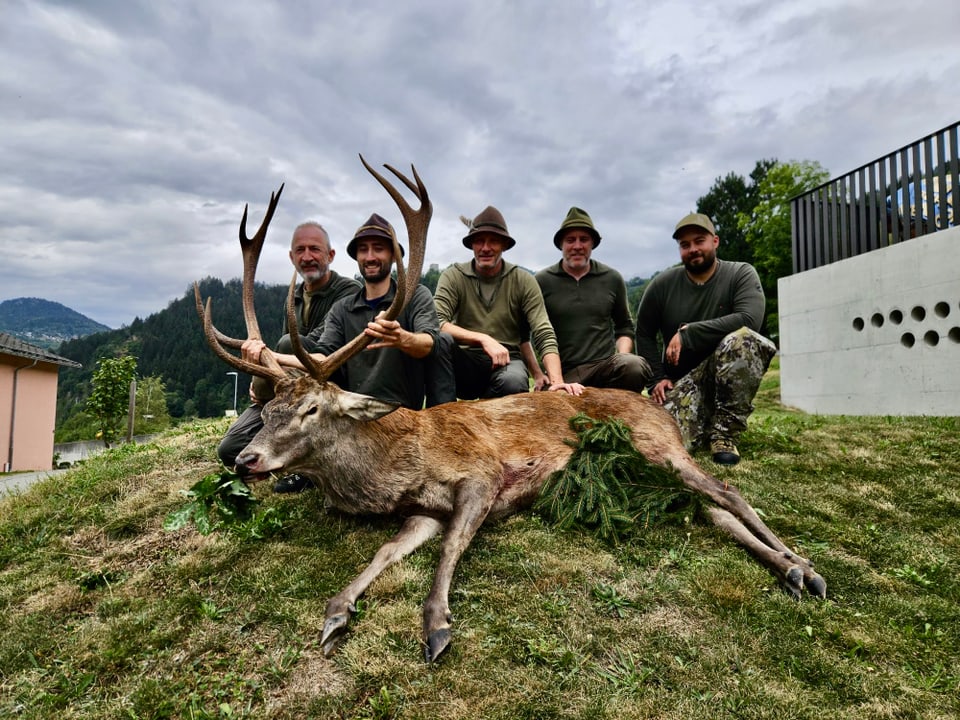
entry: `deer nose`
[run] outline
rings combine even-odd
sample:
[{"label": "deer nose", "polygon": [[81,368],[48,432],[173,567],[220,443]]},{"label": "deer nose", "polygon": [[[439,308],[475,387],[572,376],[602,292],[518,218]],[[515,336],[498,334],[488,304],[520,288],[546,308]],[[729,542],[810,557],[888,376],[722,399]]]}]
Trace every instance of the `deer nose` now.
[{"label": "deer nose", "polygon": [[243,453],[245,454],[238,455],[235,461],[237,466],[246,468],[249,471],[255,471],[256,466],[260,460],[260,455],[257,453]]}]

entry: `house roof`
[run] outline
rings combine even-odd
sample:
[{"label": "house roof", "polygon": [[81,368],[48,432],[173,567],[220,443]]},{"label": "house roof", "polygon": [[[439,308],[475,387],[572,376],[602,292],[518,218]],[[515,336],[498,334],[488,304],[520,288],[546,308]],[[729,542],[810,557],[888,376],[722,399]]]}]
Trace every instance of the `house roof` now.
[{"label": "house roof", "polygon": [[80,363],[58,355],[47,350],[27,343],[9,334],[0,332],[0,353],[29,359],[52,363],[68,367],[83,367]]}]

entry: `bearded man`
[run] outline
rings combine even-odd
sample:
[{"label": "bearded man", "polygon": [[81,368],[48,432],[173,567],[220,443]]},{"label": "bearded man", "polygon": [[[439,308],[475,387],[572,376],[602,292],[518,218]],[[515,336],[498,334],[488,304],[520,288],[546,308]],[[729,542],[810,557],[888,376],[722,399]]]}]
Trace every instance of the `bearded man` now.
[{"label": "bearded man", "polygon": [[[312,331],[321,331],[328,312],[337,301],[355,292],[360,285],[355,281],[341,276],[330,268],[335,255],[326,230],[316,221],[307,221],[297,226],[292,234],[289,258],[302,280],[295,289],[294,299],[298,330],[302,336]],[[254,377],[250,386],[250,405],[231,426],[219,444],[218,455],[226,467],[233,468],[238,453],[250,442],[263,426],[261,416],[262,406],[274,396],[272,384],[266,379]],[[278,480],[274,487],[274,491],[282,493],[298,492],[310,486],[310,481],[298,475],[288,475]],[[287,353],[292,351],[288,333],[286,307],[283,308],[283,335],[277,343],[277,351]]]},{"label": "bearded man", "polygon": [[[304,340],[304,345],[319,361],[362,333],[374,338],[364,351],[356,354],[339,369],[338,385],[344,390],[369,396],[414,410],[456,400],[452,361],[439,336],[439,321],[430,291],[422,284],[418,286],[396,320],[387,320],[382,317],[396,295],[397,283],[391,276],[395,231],[386,219],[375,213],[356,231],[346,248],[348,255],[357,262],[363,284],[331,309],[322,328],[311,332]],[[295,355],[276,354],[281,365],[303,369]],[[256,363],[263,346],[255,347],[244,344],[244,355]]]},{"label": "bearded man", "polygon": [[[747,263],[720,260],[716,255],[720,240],[708,215],[692,212],[677,223],[673,237],[677,242],[682,264],[659,273],[647,286],[638,308],[636,328],[637,350],[651,366],[652,377],[647,386],[652,399],[666,408],[676,418],[689,451],[708,446],[715,463],[734,466],[741,459],[736,444],[753,409],[752,401],[777,347],[761,334],[766,301],[756,270]],[[663,351],[661,356],[656,339],[661,336]]]}]

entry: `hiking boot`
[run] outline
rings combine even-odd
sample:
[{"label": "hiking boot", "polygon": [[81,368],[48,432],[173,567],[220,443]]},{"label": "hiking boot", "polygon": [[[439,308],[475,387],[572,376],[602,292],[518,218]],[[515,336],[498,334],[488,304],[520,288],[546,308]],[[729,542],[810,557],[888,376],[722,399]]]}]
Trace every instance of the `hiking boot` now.
[{"label": "hiking boot", "polygon": [[713,461],[718,464],[723,465],[736,465],[740,460],[740,456],[736,446],[733,442],[725,438],[719,438],[712,441],[710,447]]},{"label": "hiking boot", "polygon": [[298,493],[310,488],[314,488],[314,483],[310,479],[298,474],[290,474],[279,479],[275,484],[273,490],[277,493]]}]

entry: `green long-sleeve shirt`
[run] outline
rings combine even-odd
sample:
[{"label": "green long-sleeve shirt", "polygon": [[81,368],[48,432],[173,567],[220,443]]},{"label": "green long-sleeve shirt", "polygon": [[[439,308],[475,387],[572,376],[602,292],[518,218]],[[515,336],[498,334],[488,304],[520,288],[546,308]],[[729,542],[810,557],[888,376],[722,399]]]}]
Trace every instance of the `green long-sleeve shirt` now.
[{"label": "green long-sleeve shirt", "polygon": [[[653,278],[646,288],[638,308],[636,328],[637,352],[645,358],[653,371],[651,386],[665,378],[676,380],[684,376],[712,353],[724,336],[744,326],[758,332],[762,325],[765,309],[765,297],[756,270],[748,263],[718,260],[716,273],[701,286],[690,280],[683,266],[672,267]],[[684,323],[687,327],[681,331],[682,347],[678,365],[665,364],[657,344],[657,335],[661,335],[664,348]]]},{"label": "green long-sleeve shirt", "polygon": [[541,289],[550,321],[556,334],[564,374],[578,366],[608,358],[616,353],[616,337],[632,337],[635,331],[629,311],[625,284],[620,272],[591,259],[589,272],[578,280],[565,271],[559,262],[538,272],[535,277]]},{"label": "green long-sleeve shirt", "polygon": [[534,347],[541,356],[550,353],[558,353],[557,339],[548,317],[539,286],[531,273],[504,261],[502,270],[494,280],[489,302],[484,299],[481,290],[482,278],[475,272],[472,262],[454,264],[441,273],[434,297],[440,325],[449,322],[471,331],[485,333],[510,350],[519,350],[520,343],[529,337]]}]

